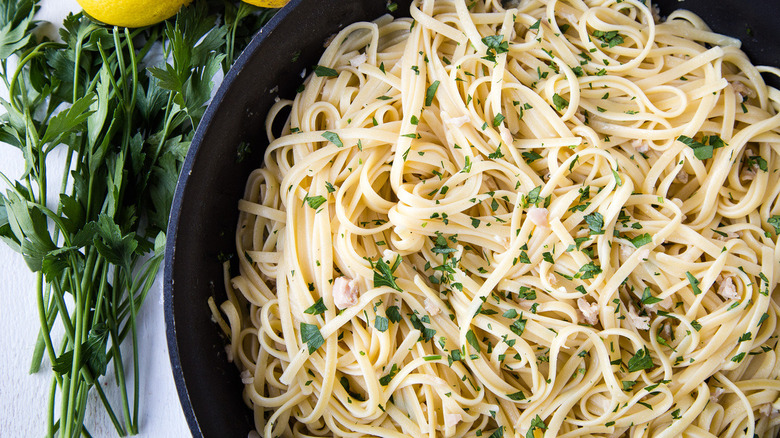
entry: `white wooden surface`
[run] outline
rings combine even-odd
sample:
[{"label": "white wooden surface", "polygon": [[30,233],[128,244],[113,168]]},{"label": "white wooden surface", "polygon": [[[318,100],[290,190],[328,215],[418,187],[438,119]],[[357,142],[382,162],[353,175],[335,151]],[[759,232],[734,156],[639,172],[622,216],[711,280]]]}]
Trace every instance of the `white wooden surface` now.
[{"label": "white wooden surface", "polygon": [[[44,360],[41,372],[33,375],[28,374],[31,356],[38,331],[37,309],[34,291],[35,276],[29,272],[21,257],[0,243],[0,437],[44,437],[47,399],[51,373],[49,360]],[[141,408],[139,416],[140,430],[139,437],[185,437],[190,436],[179,402],[170,367],[166,342],[162,298],[161,271],[155,284],[150,292],[139,316],[140,369],[141,377]],[[89,404],[86,424],[93,437],[114,437],[116,433],[93,392]],[[75,0],[42,0],[38,18],[57,26],[69,12],[81,10]],[[18,178],[23,164],[19,151],[0,143],[0,171],[12,178]],[[117,393],[104,384],[111,400],[121,409]],[[60,157],[54,154],[49,164],[51,169],[62,168],[57,162]]]}]

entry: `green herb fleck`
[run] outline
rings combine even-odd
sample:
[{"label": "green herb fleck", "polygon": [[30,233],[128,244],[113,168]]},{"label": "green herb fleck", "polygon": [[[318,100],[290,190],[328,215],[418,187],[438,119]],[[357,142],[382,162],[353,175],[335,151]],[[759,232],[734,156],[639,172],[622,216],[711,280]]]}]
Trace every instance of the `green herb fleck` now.
[{"label": "green herb fleck", "polygon": [[316,325],[309,324],[301,322],[300,327],[302,341],[308,345],[308,352],[310,355],[320,347],[324,344],[324,339],[319,329]]},{"label": "green herb fleck", "polygon": [[327,310],[327,308],[324,303],[323,298],[321,297],[311,306],[304,310],[304,313],[309,314],[315,315],[319,315],[323,313]]}]

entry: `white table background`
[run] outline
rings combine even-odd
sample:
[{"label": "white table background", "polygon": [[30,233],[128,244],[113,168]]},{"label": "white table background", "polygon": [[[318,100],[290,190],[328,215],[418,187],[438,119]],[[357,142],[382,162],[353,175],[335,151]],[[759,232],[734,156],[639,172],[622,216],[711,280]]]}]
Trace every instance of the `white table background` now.
[{"label": "white table background", "polygon": [[[35,294],[35,275],[30,272],[20,255],[0,242],[0,358],[0,437],[44,437],[48,394],[51,375],[49,359],[45,357],[39,374],[27,374],[39,327]],[[139,437],[186,437],[190,435],[178,398],[171,371],[165,334],[162,292],[162,269],[138,316],[139,355],[141,384],[140,389]],[[86,425],[93,437],[113,437],[117,434],[93,390],[88,405]],[[42,9],[36,18],[53,23],[53,32],[68,13],[82,10],[75,0],[41,0]],[[23,161],[18,150],[0,143],[0,171],[13,179],[19,178],[23,167]],[[121,411],[118,394],[113,388],[113,381],[104,377],[104,386],[117,411]],[[59,175],[63,166],[62,156],[55,153],[47,163],[53,175]],[[132,392],[132,384],[128,382],[128,390]],[[125,357],[130,359],[129,350]]]}]

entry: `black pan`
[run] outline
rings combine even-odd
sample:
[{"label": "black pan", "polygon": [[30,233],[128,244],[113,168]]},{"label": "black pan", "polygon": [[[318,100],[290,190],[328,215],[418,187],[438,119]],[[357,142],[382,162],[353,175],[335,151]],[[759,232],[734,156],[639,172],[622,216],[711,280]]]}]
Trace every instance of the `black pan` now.
[{"label": "black pan", "polygon": [[[164,302],[168,344],[173,373],[184,413],[194,437],[245,438],[253,426],[251,411],[244,405],[241,395],[242,387],[236,367],[227,361],[224,348],[225,343],[212,319],[206,300],[213,295],[218,303],[225,299],[220,257],[234,253],[234,233],[238,214],[237,205],[249,173],[259,165],[267,142],[264,127],[266,113],[277,95],[291,97],[302,80],[299,74],[302,69],[315,65],[323,50],[323,42],[331,35],[352,22],[373,19],[387,12],[388,0],[292,0],[256,36],[229,72],[202,120],[186,159],[176,191],[170,221],[165,258]],[[695,11],[716,31],[741,39],[745,50],[755,64],[780,66],[780,34],[776,28],[780,7],[780,0],[658,0],[663,16],[680,7]],[[397,16],[407,14],[410,0],[398,0]],[[238,149],[243,142],[251,147],[251,152],[240,161]],[[777,87],[776,77],[766,78]]]}]

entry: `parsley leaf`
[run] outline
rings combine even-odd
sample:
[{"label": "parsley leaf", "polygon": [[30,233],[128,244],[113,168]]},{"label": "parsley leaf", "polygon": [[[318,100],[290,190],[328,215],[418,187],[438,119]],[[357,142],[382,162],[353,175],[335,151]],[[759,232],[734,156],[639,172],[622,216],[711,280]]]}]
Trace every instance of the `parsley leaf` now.
[{"label": "parsley leaf", "polygon": [[521,154],[525,161],[529,164],[530,164],[535,161],[540,159],[544,157],[541,155],[534,151],[528,151],[526,152],[522,152]]},{"label": "parsley leaf", "polygon": [[379,383],[383,386],[387,386],[393,378],[398,372],[399,370],[396,364],[393,364],[389,372],[384,376],[379,379]]},{"label": "parsley leaf", "polygon": [[538,414],[532,420],[529,428],[526,434],[526,438],[534,438],[535,436],[534,431],[538,429],[541,430],[546,430],[547,426]]},{"label": "parsley leaf", "polygon": [[604,221],[603,216],[600,212],[595,212],[584,216],[585,222],[589,225],[590,234],[595,235],[604,234],[603,225],[604,227]]},{"label": "parsley leaf", "polygon": [[780,235],[780,215],[774,215],[767,219],[767,223],[773,227],[776,235]]},{"label": "parsley leaf", "polygon": [[400,313],[400,308],[397,306],[391,306],[387,308],[386,313],[389,320],[394,323],[397,323],[401,321],[402,317]]},{"label": "parsley leaf", "polygon": [[440,81],[436,80],[428,87],[426,91],[425,106],[430,106],[432,103],[440,83]]},{"label": "parsley leaf", "polygon": [[323,137],[334,144],[338,147],[343,147],[344,145],[337,133],[327,131],[321,135]]},{"label": "parsley leaf", "polygon": [[326,67],[320,65],[316,65],[314,68],[314,72],[316,76],[321,77],[336,77],[338,76],[338,72],[336,70]]},{"label": "parsley leaf", "polygon": [[527,321],[528,320],[523,318],[522,313],[521,313],[518,319],[513,322],[509,327],[511,331],[519,336],[522,336],[526,326]]},{"label": "parsley leaf", "polygon": [[403,291],[397,284],[395,280],[398,279],[393,274],[401,262],[401,258],[399,255],[391,268],[382,258],[373,263],[374,275],[373,279],[374,287],[388,286],[399,291]]},{"label": "parsley leaf", "polygon": [[482,38],[482,42],[490,49],[494,50],[496,54],[506,53],[508,50],[508,41],[503,41],[504,35],[490,35]]},{"label": "parsley leaf", "polygon": [[301,321],[300,328],[302,341],[308,345],[308,352],[310,355],[320,347],[324,344],[324,339],[319,329],[316,325],[308,324]]},{"label": "parsley leaf", "polygon": [[389,327],[389,322],[387,318],[377,315],[375,319],[374,326],[377,330],[381,332],[385,332]]},{"label": "parsley leaf", "polygon": [[553,102],[557,111],[561,111],[565,108],[568,107],[569,103],[566,99],[555,93],[553,96]]},{"label": "parsley leaf", "polygon": [[327,308],[324,303],[323,298],[321,297],[311,306],[304,310],[304,313],[309,314],[315,315],[319,315],[323,313],[327,310]]},{"label": "parsley leaf", "polygon": [[472,346],[477,353],[481,351],[479,343],[474,332],[470,329],[469,329],[466,334],[466,339],[468,343]]},{"label": "parsley leaf", "polygon": [[510,394],[507,394],[507,398],[508,396],[511,400],[520,401],[526,399],[526,397],[523,392],[524,391],[518,391],[518,392]]},{"label": "parsley leaf", "polygon": [[633,357],[629,359],[628,364],[628,371],[633,372],[642,370],[649,369],[655,366],[653,362],[647,347],[644,347],[644,349],[639,350]]},{"label": "parsley leaf", "polygon": [[590,262],[580,268],[579,273],[581,279],[590,279],[601,273],[602,269],[592,261]]},{"label": "parsley leaf", "polygon": [[317,209],[325,203],[327,202],[326,198],[320,195],[316,195],[318,196],[306,196],[304,200],[311,208],[316,210]]},{"label": "parsley leaf", "polygon": [[713,154],[713,146],[704,144],[684,135],[680,135],[677,140],[687,145],[692,148],[694,152],[694,156],[698,159],[703,160],[707,159],[712,158]]},{"label": "parsley leaf", "polygon": [[702,293],[701,289],[698,286],[700,282],[689,272],[686,272],[686,276],[690,283],[693,291],[694,295],[698,295]]},{"label": "parsley leaf", "polygon": [[642,305],[650,305],[663,301],[662,299],[652,296],[650,287],[645,287],[641,300]]},{"label": "parsley leaf", "polygon": [[649,233],[644,233],[644,234],[636,236],[636,237],[630,239],[631,243],[637,248],[638,248],[644,245],[652,243],[652,238]]},{"label": "parsley leaf", "polygon": [[501,145],[499,144],[495,152],[488,155],[488,158],[493,159],[499,159],[504,157],[504,155],[501,151]]},{"label": "parsley leaf", "polygon": [[593,36],[597,38],[603,42],[602,47],[607,47],[611,48],[617,45],[624,43],[623,37],[615,30],[606,32],[598,30],[593,30]]}]

